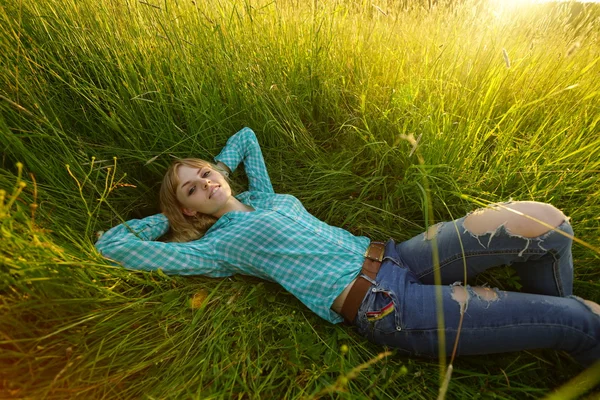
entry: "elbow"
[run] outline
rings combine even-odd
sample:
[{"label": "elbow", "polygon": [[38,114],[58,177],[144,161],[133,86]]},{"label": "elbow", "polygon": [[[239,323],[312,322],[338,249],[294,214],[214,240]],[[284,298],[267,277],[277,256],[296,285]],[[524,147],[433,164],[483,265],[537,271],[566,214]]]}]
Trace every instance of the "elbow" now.
[{"label": "elbow", "polygon": [[101,256],[106,260],[110,261],[114,265],[119,263],[118,259],[118,255],[117,258],[114,253],[101,246],[100,247],[96,245],[96,249]]},{"label": "elbow", "polygon": [[123,261],[127,253],[123,251],[122,247],[117,244],[104,241],[101,239],[94,245],[99,254],[105,259],[109,261],[114,265],[124,265]]}]

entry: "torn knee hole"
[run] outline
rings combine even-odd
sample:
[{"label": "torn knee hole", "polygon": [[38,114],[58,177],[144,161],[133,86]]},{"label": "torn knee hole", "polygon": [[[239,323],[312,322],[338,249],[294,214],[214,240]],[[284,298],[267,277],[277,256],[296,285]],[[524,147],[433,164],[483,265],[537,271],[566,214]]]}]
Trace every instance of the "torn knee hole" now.
[{"label": "torn knee hole", "polygon": [[474,287],[473,289],[476,294],[482,299],[484,299],[488,301],[493,301],[498,299],[498,296],[496,292],[490,288],[486,287]]},{"label": "torn knee hole", "polygon": [[439,230],[442,224],[443,223],[439,223],[429,227],[427,231],[424,234],[424,239],[426,240],[430,240],[436,237]]},{"label": "torn knee hole", "polygon": [[453,290],[451,297],[459,304],[461,314],[464,314],[467,308],[470,297],[469,289],[473,294],[482,300],[485,300],[489,302],[498,301],[498,295],[496,291],[490,288],[486,287],[470,287],[466,288],[462,286],[458,283],[457,283],[452,286]]},{"label": "torn knee hole", "polygon": [[466,302],[469,297],[469,295],[465,287],[458,285],[454,285],[453,287],[453,291],[452,298],[458,302],[461,306],[461,307],[465,305]]},{"label": "torn knee hole", "polygon": [[569,219],[562,212],[550,204],[528,201],[511,203],[501,203],[490,208],[482,209],[476,211],[468,215],[463,222],[464,228],[472,234],[477,236],[495,232],[499,227],[504,225],[506,230],[512,235],[528,238],[538,237],[557,227],[564,221]]}]

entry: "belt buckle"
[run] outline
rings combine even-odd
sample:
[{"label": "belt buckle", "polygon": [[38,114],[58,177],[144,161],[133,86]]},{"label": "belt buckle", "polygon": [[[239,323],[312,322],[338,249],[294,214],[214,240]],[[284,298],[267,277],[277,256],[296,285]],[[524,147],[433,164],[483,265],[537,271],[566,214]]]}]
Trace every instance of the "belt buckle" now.
[{"label": "belt buckle", "polygon": [[[382,262],[385,250],[385,244],[382,242],[371,242],[364,255],[364,257],[368,259],[373,261]],[[371,245],[374,245],[372,244],[377,244],[382,245],[378,257],[374,257],[369,254],[369,250],[371,249]]]}]

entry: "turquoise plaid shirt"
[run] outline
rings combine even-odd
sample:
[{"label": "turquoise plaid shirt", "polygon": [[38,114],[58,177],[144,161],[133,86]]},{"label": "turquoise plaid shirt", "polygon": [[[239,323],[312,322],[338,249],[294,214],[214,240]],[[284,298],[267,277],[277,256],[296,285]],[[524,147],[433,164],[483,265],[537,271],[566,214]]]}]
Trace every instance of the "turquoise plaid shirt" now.
[{"label": "turquoise plaid shirt", "polygon": [[225,214],[200,239],[184,243],[160,242],[155,240],[168,231],[168,221],[164,215],[158,214],[138,220],[130,220],[107,231],[95,245],[101,254],[129,268],[149,271],[160,269],[166,274],[185,275],[204,275],[212,277],[224,277],[236,274],[250,275],[279,283],[319,316],[333,323],[338,323],[343,320],[341,316],[330,309],[333,302],[349,283],[358,276],[362,266],[365,252],[370,242],[368,238],[355,236],[343,229],[331,226],[312,216],[294,196],[274,193],[266,168],[260,147],[253,131],[245,127],[229,139],[226,146],[214,160],[224,162],[233,172],[242,161],[249,180],[249,190],[236,196],[239,201],[254,208],[252,212],[233,211]]}]

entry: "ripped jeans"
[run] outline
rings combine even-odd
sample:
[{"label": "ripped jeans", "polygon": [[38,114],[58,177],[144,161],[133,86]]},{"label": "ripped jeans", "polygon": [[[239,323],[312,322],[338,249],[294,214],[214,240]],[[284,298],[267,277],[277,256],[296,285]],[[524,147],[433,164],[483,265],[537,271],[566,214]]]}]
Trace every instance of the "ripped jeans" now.
[{"label": "ripped jeans", "polygon": [[[470,233],[463,225],[465,217],[435,226],[442,286],[434,286],[432,240],[424,233],[399,244],[390,239],[387,243],[382,264],[375,281],[363,275],[372,285],[361,305],[354,323],[361,335],[378,344],[398,349],[399,353],[414,356],[438,357],[439,331],[436,310],[436,289],[441,290],[446,355],[452,354],[462,313],[463,317],[456,355],[475,355],[543,348],[567,351],[575,360],[586,366],[600,359],[600,316],[596,314],[579,298],[572,295],[573,269],[571,250],[572,239],[552,230],[538,237],[526,238],[510,234],[503,224],[497,230],[477,236]],[[521,292],[510,292],[487,288],[475,289],[465,283],[481,272],[498,265],[512,265],[520,276],[523,287]],[[566,219],[557,229],[573,236],[570,223]],[[463,296],[457,296],[458,288]]]}]

